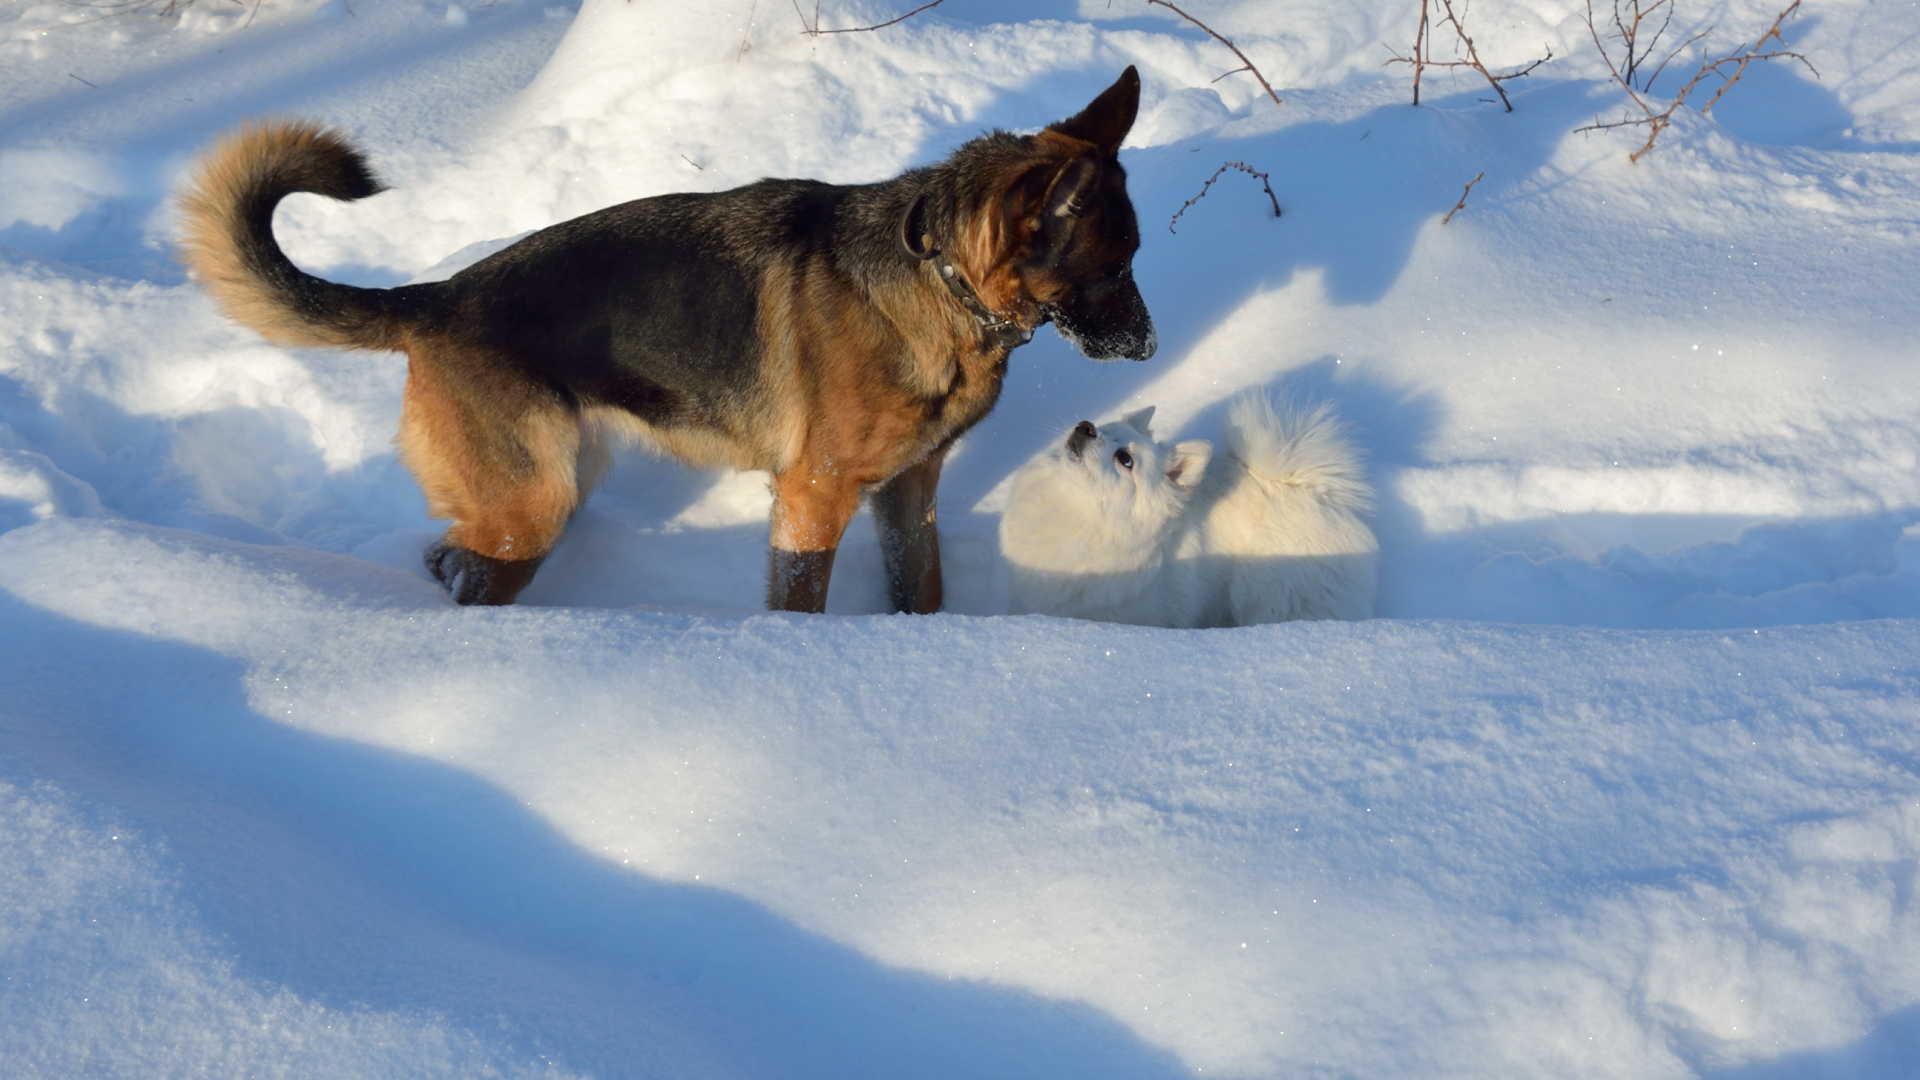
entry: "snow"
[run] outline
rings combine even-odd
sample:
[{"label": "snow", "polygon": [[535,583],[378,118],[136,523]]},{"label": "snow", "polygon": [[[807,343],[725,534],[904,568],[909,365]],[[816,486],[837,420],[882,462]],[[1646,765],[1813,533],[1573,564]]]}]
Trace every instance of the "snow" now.
[{"label": "snow", "polygon": [[[1573,0],[1486,1],[1465,15],[1480,54],[1497,67],[1555,58],[1511,87],[1511,115],[1470,72],[1432,72],[1409,107],[1413,0],[1183,3],[1248,54],[1284,98],[1274,105],[1214,39],[1145,2],[952,0],[879,32],[805,36],[811,3],[200,1],[167,15],[31,1],[0,9],[0,1043],[10,1076],[80,1076],[1907,1077],[1920,1054],[1920,337],[1920,68],[1909,2],[1829,0],[1786,23],[1787,44],[1814,64],[1755,66],[1709,115],[1686,112],[1637,165],[1638,131],[1572,132],[1625,114]],[[532,228],[626,198],[790,174],[863,181],[933,159],[987,126],[1030,129],[1073,112],[1133,62],[1146,90],[1125,158],[1145,237],[1137,268],[1162,344],[1146,365],[1094,365],[1048,330],[1016,354],[1003,402],[952,456],[942,487],[949,612],[887,616],[872,526],[855,522],[823,617],[763,613],[766,480],[624,455],[516,608],[456,610],[417,561],[438,530],[391,449],[403,365],[393,356],[274,348],[221,319],[172,258],[169,193],[211,137],[257,115],[307,115],[350,131],[393,190],[350,207],[292,198],[277,225],[295,259],[335,279],[378,285],[440,276]],[[1008,476],[1073,424],[1153,404],[1162,437],[1219,437],[1227,400],[1248,386],[1332,402],[1368,455],[1383,557],[1380,619],[1195,632],[1008,615],[995,531]],[[1755,37],[1779,7],[1700,0],[1675,20],[1722,50]],[[918,5],[870,0],[817,6],[825,27],[870,26]],[[1224,161],[1267,172],[1284,216],[1236,169],[1168,224]]]}]

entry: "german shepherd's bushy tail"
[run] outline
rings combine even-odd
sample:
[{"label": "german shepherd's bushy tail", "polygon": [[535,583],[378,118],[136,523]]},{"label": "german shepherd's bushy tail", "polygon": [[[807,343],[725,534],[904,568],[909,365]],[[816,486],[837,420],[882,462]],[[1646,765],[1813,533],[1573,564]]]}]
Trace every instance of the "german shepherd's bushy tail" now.
[{"label": "german shepherd's bushy tail", "polygon": [[1253,474],[1267,481],[1308,489],[1330,506],[1354,513],[1363,513],[1372,507],[1373,490],[1367,479],[1361,456],[1348,437],[1345,428],[1328,402],[1309,406],[1276,403],[1266,392],[1252,391],[1237,396],[1228,407],[1226,442]]},{"label": "german shepherd's bushy tail", "polygon": [[361,154],[336,132],[308,123],[282,123],[249,127],[225,138],[206,156],[180,201],[184,220],[183,252],[187,263],[226,315],[280,345],[400,349],[403,327],[392,291],[330,283],[300,270],[286,256],[272,235],[274,207],[289,193],[308,192],[343,200],[357,200],[384,190]]}]

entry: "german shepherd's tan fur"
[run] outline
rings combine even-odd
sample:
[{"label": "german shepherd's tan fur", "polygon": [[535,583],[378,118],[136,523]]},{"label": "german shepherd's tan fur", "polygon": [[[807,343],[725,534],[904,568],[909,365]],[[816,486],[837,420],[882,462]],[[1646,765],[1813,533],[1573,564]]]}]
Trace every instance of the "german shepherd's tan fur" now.
[{"label": "german shepherd's tan fur", "polygon": [[872,185],[774,179],[716,193],[664,195],[621,204],[539,231],[444,281],[376,290],[330,283],[295,268],[271,236],[273,207],[294,190],[356,200],[381,190],[359,153],[332,131],[299,122],[255,127],[228,137],[208,154],[183,198],[186,261],[226,314],[278,344],[400,350],[409,358],[398,450],[424,491],[431,514],[452,522],[425,560],[459,603],[509,603],[531,579],[603,465],[602,432],[637,438],[691,464],[766,470],[774,476],[768,602],[774,608],[821,611],[838,541],[864,497],[879,524],[892,602],[899,610],[933,611],[942,601],[934,494],[946,450],[996,403],[1010,351],[1048,320],[1091,357],[1145,359],[1154,350],[1152,324],[1130,275],[1138,230],[1116,153],[1136,113],[1140,82],[1132,67],[1083,111],[1030,137],[993,132],[967,143],[945,161]]}]

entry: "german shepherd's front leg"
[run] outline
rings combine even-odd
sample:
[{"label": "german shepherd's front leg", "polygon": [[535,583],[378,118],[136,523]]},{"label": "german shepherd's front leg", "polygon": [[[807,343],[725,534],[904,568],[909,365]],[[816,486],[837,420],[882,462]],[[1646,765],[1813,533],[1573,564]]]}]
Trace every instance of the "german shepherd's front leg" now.
[{"label": "german shepherd's front leg", "polygon": [[857,509],[860,496],[860,485],[839,474],[796,467],[774,476],[767,601],[769,609],[816,613],[824,611],[835,554],[843,532]]},{"label": "german shepherd's front leg", "polygon": [[879,531],[890,601],[895,611],[924,614],[939,610],[944,600],[936,516],[936,489],[946,450],[944,446],[876,490],[869,499]]}]

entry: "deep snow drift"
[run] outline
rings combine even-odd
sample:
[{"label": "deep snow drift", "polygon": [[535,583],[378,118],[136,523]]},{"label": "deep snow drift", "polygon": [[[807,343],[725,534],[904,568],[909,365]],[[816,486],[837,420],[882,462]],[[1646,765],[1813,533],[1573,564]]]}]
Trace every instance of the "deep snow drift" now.
[{"label": "deep snow drift", "polygon": [[[17,1075],[1906,1077],[1920,1046],[1920,506],[1920,243],[1920,52],[1912,5],[1833,0],[1785,23],[1787,46],[1813,62],[1754,65],[1708,116],[1688,110],[1637,165],[1638,133],[1572,131],[1626,113],[1574,0],[1483,2],[1464,15],[1482,58],[1504,71],[1553,52],[1500,106],[1470,71],[1429,72],[1420,108],[1408,105],[1414,1],[1182,4],[1245,51],[1285,100],[1272,102],[1217,40],[1145,2],[951,0],[878,32],[804,36],[815,5],[277,0],[243,6],[200,0],[168,15],[33,2],[0,10],[0,867],[0,1054]],[[825,618],[761,614],[766,481],[625,455],[516,609],[455,610],[417,566],[437,528],[390,450],[403,364],[394,356],[280,350],[223,321],[173,261],[168,191],[214,134],[261,114],[334,122],[366,146],[392,191],[349,207],[293,198],[277,226],[295,260],[335,279],[378,285],[441,276],[528,229],[631,197],[785,175],[870,180],[934,158],[986,127],[1031,129],[1072,112],[1132,62],[1147,86],[1125,161],[1146,237],[1137,269],[1163,344],[1147,365],[1093,365],[1049,330],[1015,355],[1003,404],[961,444],[941,485],[950,613],[886,617],[871,526],[855,523]],[[1368,455],[1382,554],[1381,619],[1190,633],[1008,615],[995,529],[1008,475],[1072,424],[1153,404],[1163,437],[1218,436],[1227,399],[1248,386],[1333,402]],[[1778,6],[1682,0],[1669,41],[1725,51],[1764,30]],[[821,3],[826,27],[870,26],[917,4]],[[1283,217],[1251,178],[1225,161],[1268,173]]]}]

